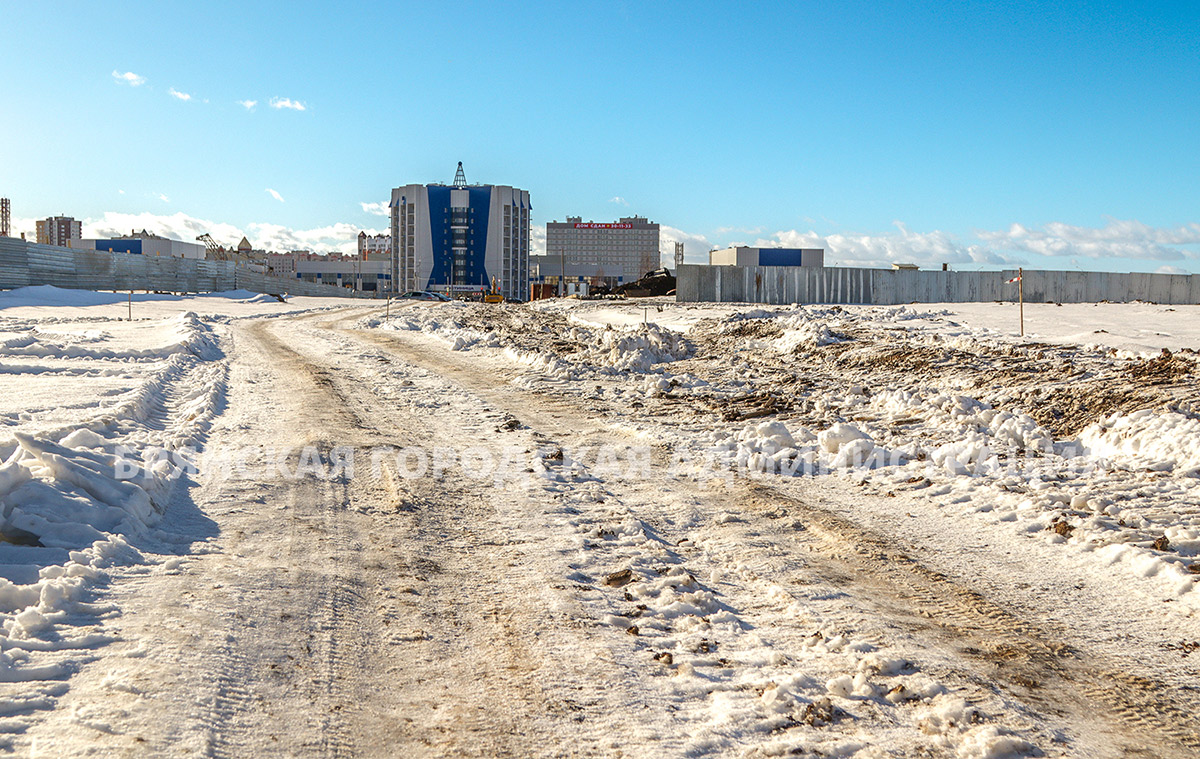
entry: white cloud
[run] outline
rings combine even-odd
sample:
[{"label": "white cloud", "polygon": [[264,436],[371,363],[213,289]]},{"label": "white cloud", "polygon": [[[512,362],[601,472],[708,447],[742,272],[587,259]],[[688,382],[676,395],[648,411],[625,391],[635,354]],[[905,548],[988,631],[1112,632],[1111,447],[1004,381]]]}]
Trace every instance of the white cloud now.
[{"label": "white cloud", "polygon": [[611,198],[607,202],[622,205],[628,207],[629,203],[621,196],[615,196]]},{"label": "white cloud", "polygon": [[146,212],[135,214],[106,212],[102,218],[97,220],[85,219],[83,225],[83,237],[88,238],[100,238],[111,237],[142,229],[174,239],[192,242],[197,236],[206,232],[211,233],[217,241],[235,245],[242,235],[242,231],[228,224],[219,224],[191,217],[181,212],[167,215],[154,214]]},{"label": "white cloud", "polygon": [[158,193],[154,196],[163,202],[171,202],[168,196],[162,193]]},{"label": "white cloud", "polygon": [[339,223],[307,230],[298,230],[271,223],[250,223],[248,227],[247,235],[256,248],[279,251],[284,251],[304,249],[319,252],[334,250],[344,253],[354,253],[357,249],[357,236],[360,231],[364,231],[368,234],[378,234],[387,231],[367,229],[348,223]]},{"label": "white cloud", "polygon": [[391,216],[388,202],[380,202],[360,202],[363,211],[369,214],[374,215],[387,217]]},{"label": "white cloud", "polygon": [[755,227],[751,228],[743,227],[726,226],[720,227],[714,230],[714,234],[723,236],[731,234],[754,235],[762,234],[764,230],[762,227]]},{"label": "white cloud", "polygon": [[266,188],[265,191],[271,195],[274,199],[282,203],[285,202],[284,199],[279,192],[271,188]]},{"label": "white cloud", "polygon": [[23,233],[28,241],[36,241],[36,225],[37,219],[17,217],[13,216],[11,220],[11,235],[15,238],[20,238]]},{"label": "white cloud", "polygon": [[546,225],[531,224],[530,233],[530,255],[544,255],[546,252]]},{"label": "white cloud", "polygon": [[684,258],[686,263],[707,264],[708,260],[708,253],[714,245],[704,235],[694,234],[666,225],[660,225],[660,256],[662,261],[667,262],[668,268],[674,268],[674,243],[681,241],[684,245]]},{"label": "white cloud", "polygon": [[270,100],[270,107],[277,109],[289,109],[299,111],[305,111],[306,107],[302,102],[284,98],[275,97]]},{"label": "white cloud", "polygon": [[[386,233],[386,230],[367,229],[348,223],[340,223],[312,229],[295,229],[265,222],[248,224],[245,228],[192,217],[181,212],[167,215],[146,213],[134,214],[106,212],[100,220],[84,220],[83,236],[89,238],[111,237],[142,229],[174,239],[192,242],[201,234],[208,233],[220,244],[233,247],[245,235],[255,248],[279,252],[301,249],[325,252],[355,253],[357,246],[357,236],[360,230],[372,234]],[[33,229],[33,221],[29,220],[29,229]]]},{"label": "white cloud", "polygon": [[1103,228],[1080,227],[1059,222],[1049,223],[1040,228],[1029,228],[1016,223],[1006,230],[977,232],[977,236],[998,248],[1052,257],[1069,256],[1088,258],[1120,258],[1174,261],[1200,257],[1200,252],[1185,246],[1200,246],[1200,223],[1187,224],[1172,228],[1152,227],[1139,221],[1110,219]]},{"label": "white cloud", "polygon": [[113,69],[112,76],[117,82],[130,85],[135,87],[144,84],[146,81],[145,77],[138,75],[131,71],[127,72],[121,73]]},{"label": "white cloud", "polygon": [[182,101],[189,101],[192,99],[192,95],[177,90],[172,87],[168,89],[168,94],[173,97]]},{"label": "white cloud", "polygon": [[1163,274],[1182,275],[1188,275],[1190,272],[1175,266],[1169,265],[1163,265],[1156,269],[1155,273]]},{"label": "white cloud", "polygon": [[256,105],[257,105],[258,101],[256,100],[246,99],[248,100],[241,100],[237,101],[239,105],[243,106],[247,110],[253,110]]},{"label": "white cloud", "polygon": [[962,243],[947,233],[937,230],[921,233],[911,231],[901,222],[894,222],[897,232],[883,235],[853,234],[835,234],[823,236],[811,231],[803,232],[792,230],[777,232],[768,238],[756,240],[752,245],[804,248],[823,248],[826,252],[825,265],[873,267],[889,266],[893,263],[914,263],[924,265],[937,265],[941,263],[999,265],[1010,263],[1011,259],[980,245]]}]

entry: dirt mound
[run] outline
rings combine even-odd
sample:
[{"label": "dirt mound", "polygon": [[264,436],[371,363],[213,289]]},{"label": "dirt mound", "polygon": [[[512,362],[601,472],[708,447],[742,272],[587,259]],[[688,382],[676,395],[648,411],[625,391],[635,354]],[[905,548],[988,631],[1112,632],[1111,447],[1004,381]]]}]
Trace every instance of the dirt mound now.
[{"label": "dirt mound", "polygon": [[1155,385],[1180,381],[1194,374],[1196,367],[1195,361],[1173,353],[1168,350],[1164,349],[1161,355],[1152,359],[1139,362],[1128,368],[1129,376],[1149,385]]}]

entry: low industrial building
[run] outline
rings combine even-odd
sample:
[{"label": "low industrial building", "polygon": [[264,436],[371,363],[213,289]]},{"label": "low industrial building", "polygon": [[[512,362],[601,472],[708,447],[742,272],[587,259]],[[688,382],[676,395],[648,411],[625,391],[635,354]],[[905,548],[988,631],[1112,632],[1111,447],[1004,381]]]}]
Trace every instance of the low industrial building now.
[{"label": "low industrial building", "polygon": [[[564,266],[563,256],[555,255],[529,255],[531,292],[553,292],[556,296],[560,291],[565,295],[577,294],[585,297],[595,288],[603,287],[611,290],[627,280],[619,271],[606,273],[591,263],[580,263],[572,261],[568,255]],[[559,288],[560,282],[565,282],[565,288]],[[541,286],[551,286],[548,291]]]},{"label": "low industrial building", "polygon": [[390,277],[391,253],[369,253],[364,256],[348,256],[336,253],[318,254],[307,251],[294,251],[286,254],[267,254],[266,259],[266,273],[321,284],[328,284],[366,292],[385,292],[390,290]]},{"label": "low industrial building", "polygon": [[174,240],[148,232],[144,229],[139,232],[133,230],[128,236],[106,239],[82,239],[75,242],[73,246],[81,249],[177,258],[205,259],[205,247],[200,244]]},{"label": "low industrial building", "polygon": [[784,248],[773,248],[737,246],[709,251],[709,264],[716,266],[790,266],[823,267],[824,249]]}]

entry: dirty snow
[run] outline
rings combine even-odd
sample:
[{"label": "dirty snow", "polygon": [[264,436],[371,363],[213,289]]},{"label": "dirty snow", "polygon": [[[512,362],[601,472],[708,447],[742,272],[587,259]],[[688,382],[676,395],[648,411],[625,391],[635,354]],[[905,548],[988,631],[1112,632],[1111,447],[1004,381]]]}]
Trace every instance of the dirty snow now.
[{"label": "dirty snow", "polygon": [[[0,748],[114,754],[146,734],[155,750],[222,756],[237,739],[311,755],[395,752],[376,728],[351,729],[358,699],[339,683],[352,680],[417,725],[431,756],[483,752],[503,737],[471,721],[519,709],[532,687],[520,663],[553,662],[531,689],[551,705],[520,722],[543,744],[522,753],[645,756],[1005,757],[1118,755],[1146,736],[1169,735],[1186,749],[1195,730],[1154,702],[1156,690],[1186,701],[1200,676],[1192,653],[1200,636],[1200,426],[1196,306],[1027,304],[1028,336],[1014,334],[1015,307],[998,304],[862,307],[546,301],[531,306],[405,303],[391,307],[297,298],[284,303],[246,293],[135,297],[129,322],[127,295],[32,288],[0,294],[0,535]],[[308,501],[273,501],[271,481],[224,486],[194,469],[217,429],[224,445],[269,446],[321,421],[323,446],[368,433],[394,447],[439,446],[456,478],[433,486],[398,470],[384,498],[350,480],[330,480]],[[379,588],[341,577],[350,590],[305,607],[305,594],[333,586],[291,580],[309,560],[307,536],[358,519],[358,537],[316,545],[313,564],[369,572]],[[474,635],[477,613],[525,652],[499,664],[458,654],[444,624]],[[167,605],[199,626],[192,639],[149,618]],[[345,652],[398,667],[383,684]],[[499,449],[519,462],[504,473],[481,463]],[[193,647],[220,654],[216,674],[189,654]],[[458,554],[471,574],[435,579]],[[1047,701],[1029,672],[1067,690]],[[340,492],[354,508],[316,509]],[[214,589],[233,598],[234,615],[214,601]],[[302,382],[322,399],[305,412]],[[1035,651],[1043,636],[1068,643]],[[454,610],[435,603],[463,593]]]}]

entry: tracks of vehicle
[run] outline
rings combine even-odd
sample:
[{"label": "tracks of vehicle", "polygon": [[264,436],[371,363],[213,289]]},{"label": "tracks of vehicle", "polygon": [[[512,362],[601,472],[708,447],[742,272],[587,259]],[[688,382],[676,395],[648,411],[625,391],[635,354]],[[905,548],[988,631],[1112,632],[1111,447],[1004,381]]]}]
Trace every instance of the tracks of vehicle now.
[{"label": "tracks of vehicle", "polygon": [[[834,579],[917,635],[957,650],[971,666],[959,674],[985,689],[1000,688],[1042,714],[1058,718],[1105,756],[1136,756],[1147,750],[1160,757],[1193,757],[1200,748],[1200,700],[1195,693],[1171,687],[1140,671],[1136,662],[1113,662],[1076,648],[1069,631],[1048,629],[1028,615],[974,590],[969,578],[953,578],[926,566],[906,547],[841,515],[763,483],[739,480],[731,491],[707,490],[697,494],[715,505],[723,499],[729,508],[751,511],[782,508],[819,536],[820,558],[809,569]],[[394,356],[447,378],[501,410],[510,412],[551,440],[567,445],[598,435],[623,435],[620,430],[606,430],[596,414],[566,395],[548,396],[513,387],[493,371],[474,367],[469,356],[394,335],[354,329],[349,321],[328,325]]]},{"label": "tracks of vehicle", "polygon": [[[295,589],[297,594],[316,593],[315,607],[297,622],[310,632],[310,646],[300,658],[318,669],[308,685],[319,745],[304,745],[305,756],[546,756],[549,745],[537,736],[546,711],[539,679],[559,666],[544,659],[533,637],[538,627],[527,581],[516,577],[509,587],[494,587],[494,565],[509,560],[506,537],[496,532],[494,495],[468,482],[401,479],[387,462],[378,470],[359,458],[352,479],[325,483],[326,492],[302,492],[308,485],[288,484],[295,493],[289,515],[317,538],[294,538],[290,560],[315,575]],[[363,451],[379,446],[434,445],[447,442],[425,422],[383,402],[351,372],[343,372],[321,352],[326,347],[284,338],[296,320],[251,323],[241,334],[258,343],[265,360],[283,368],[290,378],[278,384],[320,413],[311,414],[301,439],[327,449],[337,444]]]}]

